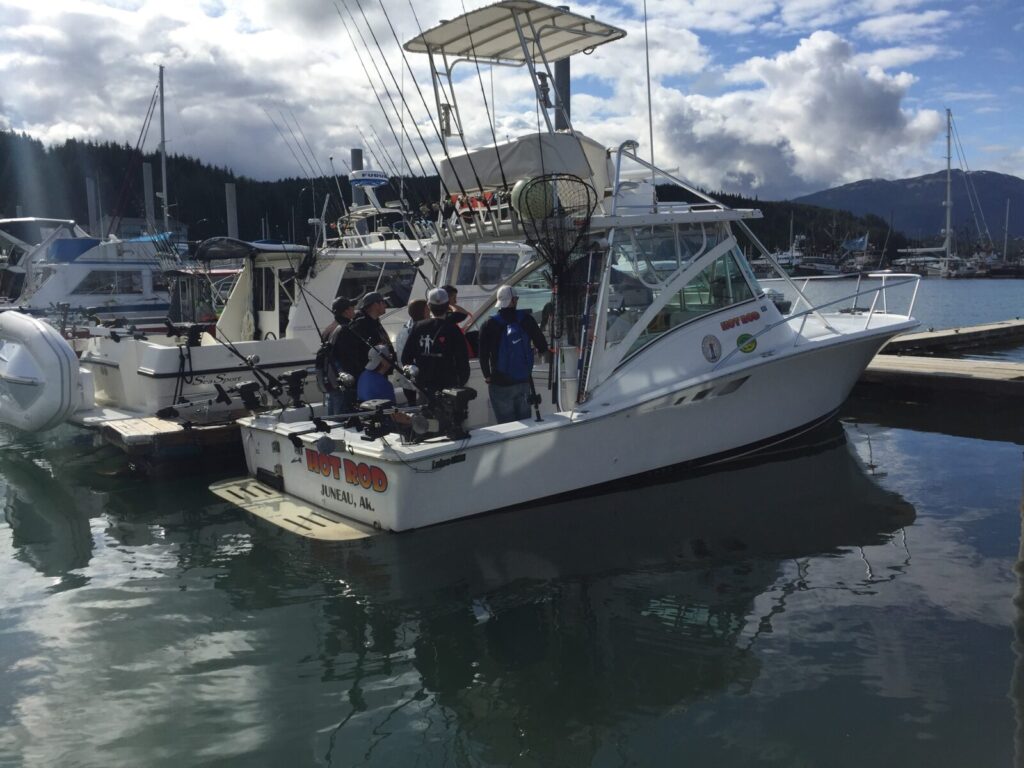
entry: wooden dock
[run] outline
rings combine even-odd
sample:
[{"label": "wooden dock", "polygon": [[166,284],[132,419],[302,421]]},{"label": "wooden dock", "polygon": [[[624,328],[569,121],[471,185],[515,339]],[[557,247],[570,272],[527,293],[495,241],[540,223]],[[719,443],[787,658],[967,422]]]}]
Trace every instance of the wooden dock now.
[{"label": "wooden dock", "polygon": [[985,349],[1019,345],[1024,344],[1024,320],[1016,319],[979,325],[898,335],[881,350],[885,354],[923,354]]},{"label": "wooden dock", "polygon": [[902,355],[878,354],[870,363],[857,384],[856,393],[860,395],[896,396],[905,399],[932,401],[939,398],[960,399],[965,406],[971,401],[962,399],[967,396],[995,398],[1024,409],[1024,363]]},{"label": "wooden dock", "polygon": [[243,460],[240,430],[234,419],[212,423],[192,423],[178,419],[147,417],[116,420],[103,425],[100,430],[103,439],[123,451],[135,469],[152,476],[170,475],[180,471],[194,472],[207,470],[222,471],[241,467]]}]

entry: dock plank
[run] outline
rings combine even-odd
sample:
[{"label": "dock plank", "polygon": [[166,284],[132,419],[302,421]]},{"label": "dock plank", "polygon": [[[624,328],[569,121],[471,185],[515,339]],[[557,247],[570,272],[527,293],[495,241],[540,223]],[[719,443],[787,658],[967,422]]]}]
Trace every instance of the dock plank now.
[{"label": "dock plank", "polygon": [[898,388],[922,393],[943,394],[969,394],[986,396],[1024,398],[1024,363],[920,356],[878,354],[870,363],[860,379],[859,386],[863,390],[865,385],[881,385],[887,388]]},{"label": "dock plank", "polygon": [[978,325],[903,334],[892,339],[883,349],[883,353],[890,354],[912,353],[916,352],[982,349],[1024,343],[1024,320],[1014,319]]}]

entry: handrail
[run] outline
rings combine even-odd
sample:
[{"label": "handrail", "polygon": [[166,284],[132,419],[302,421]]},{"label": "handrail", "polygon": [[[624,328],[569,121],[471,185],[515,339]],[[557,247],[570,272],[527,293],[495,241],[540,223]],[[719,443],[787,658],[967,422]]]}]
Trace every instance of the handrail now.
[{"label": "handrail", "polygon": [[[868,277],[882,278],[882,285],[842,296],[831,301],[815,305],[798,314],[785,315],[781,320],[767,325],[750,338],[755,339],[780,326],[801,318],[801,328],[794,338],[793,347],[797,346],[803,337],[803,329],[810,314],[819,314],[820,310],[862,295],[874,294],[874,299],[865,319],[863,330],[867,330],[875,313],[875,307],[880,293],[884,294],[886,290],[914,282],[914,289],[907,311],[907,317],[911,317],[916,298],[921,276],[910,273],[869,273]],[[711,369],[716,370],[741,350],[737,347],[721,358]],[[886,285],[887,278],[906,278],[899,282]],[[824,327],[841,336],[842,333],[826,323]],[[833,280],[832,276],[818,276],[817,279]],[[806,279],[815,279],[813,276]]]}]

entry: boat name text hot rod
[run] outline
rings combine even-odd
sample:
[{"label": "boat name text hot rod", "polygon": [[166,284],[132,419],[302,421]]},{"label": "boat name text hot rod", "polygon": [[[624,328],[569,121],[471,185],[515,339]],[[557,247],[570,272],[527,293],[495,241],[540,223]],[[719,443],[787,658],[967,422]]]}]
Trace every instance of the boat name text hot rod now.
[{"label": "boat name text hot rod", "polygon": [[386,473],[378,467],[362,463],[356,463],[349,459],[343,459],[332,454],[324,454],[307,447],[306,452],[307,469],[311,472],[336,479],[344,479],[348,484],[360,486],[365,489],[382,493],[386,491],[388,486],[388,479]]}]

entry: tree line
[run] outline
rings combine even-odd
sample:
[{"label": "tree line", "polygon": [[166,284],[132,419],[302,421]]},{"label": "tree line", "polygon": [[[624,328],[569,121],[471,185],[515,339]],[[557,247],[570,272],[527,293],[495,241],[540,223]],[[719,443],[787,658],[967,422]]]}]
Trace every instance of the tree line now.
[{"label": "tree line", "polygon": [[[90,177],[97,184],[99,206],[103,214],[135,218],[145,217],[142,164],[151,164],[155,192],[161,189],[159,154],[141,152],[126,144],[72,140],[51,147],[23,133],[4,131],[0,133],[0,218],[14,217],[20,209],[23,216],[73,219],[86,227],[89,217],[85,180]],[[328,220],[340,216],[339,189],[346,202],[352,201],[348,178],[288,178],[270,182],[254,180],[188,156],[169,154],[166,161],[170,217],[188,226],[192,241],[227,233],[225,183],[235,183],[239,237],[251,240],[263,237],[304,242],[308,232],[307,219],[319,216],[329,192]],[[907,239],[877,216],[856,217],[847,212],[788,202],[760,201],[719,192],[711,195],[731,207],[761,209],[763,219],[749,221],[752,230],[770,250],[788,249],[791,216],[794,234],[805,236],[805,252],[833,253],[843,241],[867,234],[875,250],[888,239],[888,251],[907,246]],[[441,191],[437,177],[415,177],[393,181],[377,191],[382,202],[397,200],[400,191],[414,209],[437,200]],[[660,200],[683,200],[686,196],[677,187],[659,187]],[[163,216],[156,200],[156,217],[159,222]]]}]

